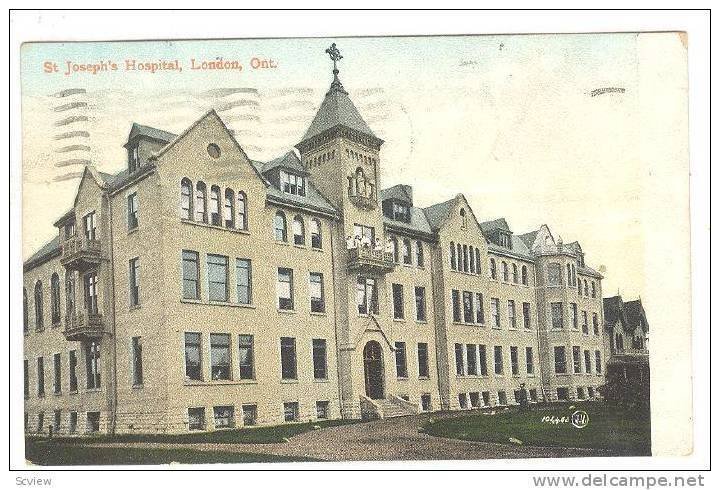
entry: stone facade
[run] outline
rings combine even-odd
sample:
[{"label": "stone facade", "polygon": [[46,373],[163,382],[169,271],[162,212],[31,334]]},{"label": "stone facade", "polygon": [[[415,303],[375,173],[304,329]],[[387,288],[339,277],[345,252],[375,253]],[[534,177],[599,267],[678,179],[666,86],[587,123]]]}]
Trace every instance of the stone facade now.
[{"label": "stone facade", "polygon": [[[580,245],[556,240],[546,226],[522,236],[512,233],[504,219],[480,223],[463,195],[424,209],[414,205],[410,186],[382,187],[382,142],[365,123],[336,75],[321,107],[296,150],[268,163],[251,160],[217,114],[211,110],[179,135],[134,124],[127,141],[128,169],[114,176],[86,167],[73,208],[56,221],[59,236],[25,263],[26,428],[30,432],[86,433],[171,432],[334,418],[354,418],[517,404],[523,393],[533,401],[592,398],[603,381],[605,359],[601,275],[586,265]],[[38,394],[39,357],[43,358],[45,393]],[[55,354],[59,354],[59,390],[55,392]],[[78,386],[70,386],[71,352]],[[557,353],[564,346],[564,370]],[[42,316],[34,313],[41,300]]]}]

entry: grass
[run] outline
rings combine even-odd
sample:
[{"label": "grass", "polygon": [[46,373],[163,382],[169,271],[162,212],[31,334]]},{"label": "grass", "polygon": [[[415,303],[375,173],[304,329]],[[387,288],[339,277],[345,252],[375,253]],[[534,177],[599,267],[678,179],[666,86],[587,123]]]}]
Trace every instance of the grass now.
[{"label": "grass", "polygon": [[[489,415],[478,412],[465,416],[429,421],[423,427],[425,432],[430,435],[473,441],[479,441],[511,444],[510,438],[514,438],[526,445],[552,447],[589,448],[607,450],[614,455],[639,456],[651,454],[650,430],[650,414],[648,409],[629,409],[605,403],[562,403],[539,407],[523,412],[513,409]],[[569,423],[552,424],[540,421],[545,415],[568,416],[574,411],[571,406],[584,410],[589,414],[589,424],[580,430]]]},{"label": "grass", "polygon": [[361,422],[358,420],[338,419],[304,423],[288,424],[273,426],[222,430],[206,432],[192,432],[180,434],[131,434],[103,435],[84,437],[65,437],[59,436],[54,438],[52,442],[70,445],[125,442],[132,443],[136,442],[149,443],[182,444],[204,443],[221,444],[257,444],[280,443],[293,436],[319,428],[324,428],[351,424]]},{"label": "grass", "polygon": [[296,462],[319,461],[309,458],[293,457],[237,452],[213,451],[204,451],[189,449],[160,449],[89,447],[77,444],[70,444],[59,442],[55,440],[51,441],[27,438],[26,443],[26,459],[37,465],[46,466],[91,465],[151,465],[175,463],[194,464],[223,463],[245,463]]}]

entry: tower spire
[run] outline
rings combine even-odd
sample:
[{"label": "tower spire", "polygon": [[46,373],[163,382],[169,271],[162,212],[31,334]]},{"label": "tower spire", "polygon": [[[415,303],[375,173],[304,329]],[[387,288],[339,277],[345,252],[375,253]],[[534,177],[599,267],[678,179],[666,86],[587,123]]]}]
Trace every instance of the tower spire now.
[{"label": "tower spire", "polygon": [[333,62],[333,81],[330,88],[329,92],[336,91],[340,91],[347,94],[338,77],[339,71],[337,64],[338,61],[343,58],[339,50],[336,45],[336,43],[332,43],[330,47],[325,50],[325,51]]}]

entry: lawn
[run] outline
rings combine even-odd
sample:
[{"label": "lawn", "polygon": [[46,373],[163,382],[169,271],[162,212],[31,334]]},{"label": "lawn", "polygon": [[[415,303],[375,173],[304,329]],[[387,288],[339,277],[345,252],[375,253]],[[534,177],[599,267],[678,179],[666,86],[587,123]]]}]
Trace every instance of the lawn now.
[{"label": "lawn", "polygon": [[192,432],[180,434],[131,434],[103,435],[83,437],[55,437],[52,441],[70,445],[74,444],[78,445],[92,443],[129,442],[137,442],[179,444],[206,443],[223,444],[254,444],[281,443],[293,436],[319,428],[325,428],[361,422],[357,420],[337,419],[313,422],[251,428],[229,429],[206,432]]},{"label": "lawn", "polygon": [[221,463],[295,462],[312,461],[317,461],[309,458],[292,457],[236,452],[212,451],[204,451],[188,449],[105,448],[101,447],[89,447],[78,444],[61,443],[56,440],[50,441],[27,438],[26,443],[26,459],[37,465],[46,466],[91,465],[150,465],[175,463],[196,464]]},{"label": "lawn", "polygon": [[[514,444],[509,438],[514,438],[524,444],[533,446],[591,448],[607,450],[614,455],[637,456],[650,454],[650,415],[648,409],[627,409],[604,403],[566,403],[543,406],[533,406],[531,410],[523,412],[514,408],[489,415],[479,411],[469,415],[444,419],[432,419],[423,425],[423,429],[429,435],[467,440]],[[555,424],[541,421],[546,416],[568,417],[575,409],[585,410],[589,416],[589,424],[582,428],[576,428],[567,421]]]}]

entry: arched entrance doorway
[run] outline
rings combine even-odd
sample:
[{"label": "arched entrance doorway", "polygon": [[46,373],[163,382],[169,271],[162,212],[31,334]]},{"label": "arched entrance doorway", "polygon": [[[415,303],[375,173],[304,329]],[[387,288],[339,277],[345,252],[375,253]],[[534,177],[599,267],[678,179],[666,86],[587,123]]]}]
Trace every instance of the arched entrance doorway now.
[{"label": "arched entrance doorway", "polygon": [[363,351],[364,363],[365,389],[367,396],[372,399],[384,399],[384,378],[383,367],[382,350],[380,345],[377,341],[371,340],[365,346]]}]

